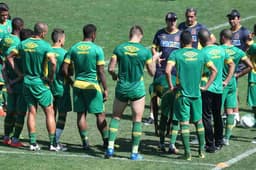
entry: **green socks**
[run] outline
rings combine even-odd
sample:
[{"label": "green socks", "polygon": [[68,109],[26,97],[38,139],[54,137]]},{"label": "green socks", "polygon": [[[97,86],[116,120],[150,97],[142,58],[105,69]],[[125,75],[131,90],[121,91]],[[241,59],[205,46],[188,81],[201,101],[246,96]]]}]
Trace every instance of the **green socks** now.
[{"label": "green socks", "polygon": [[109,139],[108,148],[113,149],[114,149],[114,144],[117,134],[120,120],[119,120],[112,118],[109,126]]},{"label": "green socks", "polygon": [[182,124],[181,127],[181,131],[183,143],[185,150],[185,154],[189,154],[190,152],[190,147],[189,140],[190,136],[189,135],[190,133],[189,128],[189,124]]},{"label": "green socks", "polygon": [[142,126],[141,122],[133,122],[132,135],[132,153],[138,153],[138,150],[141,136],[142,132]]},{"label": "green socks", "polygon": [[204,127],[202,122],[196,124],[196,129],[199,142],[199,152],[202,152],[204,150],[205,140],[205,134]]},{"label": "green socks", "polygon": [[170,144],[175,144],[179,129],[179,122],[177,121],[173,121],[172,128],[170,136]]},{"label": "green socks", "polygon": [[225,133],[225,139],[228,139],[229,140],[232,133],[232,130],[234,126],[234,121],[235,115],[233,114],[227,114],[227,119]]}]

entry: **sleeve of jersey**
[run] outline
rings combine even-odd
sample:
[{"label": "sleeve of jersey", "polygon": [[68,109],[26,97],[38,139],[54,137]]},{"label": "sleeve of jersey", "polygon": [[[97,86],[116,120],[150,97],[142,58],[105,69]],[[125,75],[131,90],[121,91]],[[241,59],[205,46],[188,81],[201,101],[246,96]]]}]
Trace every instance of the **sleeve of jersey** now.
[{"label": "sleeve of jersey", "polygon": [[64,63],[71,64],[71,48],[66,54],[64,59]]},{"label": "sleeve of jersey", "polygon": [[99,47],[97,53],[97,65],[104,65],[105,64],[104,57],[104,53],[102,49],[102,48]]},{"label": "sleeve of jersey", "polygon": [[175,52],[174,52],[172,53],[171,53],[167,60],[167,63],[173,65],[175,65],[176,64],[175,59]]},{"label": "sleeve of jersey", "polygon": [[253,57],[251,56],[256,56],[256,44],[252,44],[247,52],[248,56]]},{"label": "sleeve of jersey", "polygon": [[152,54],[148,49],[148,54],[146,60],[146,64],[148,64],[152,63]]}]

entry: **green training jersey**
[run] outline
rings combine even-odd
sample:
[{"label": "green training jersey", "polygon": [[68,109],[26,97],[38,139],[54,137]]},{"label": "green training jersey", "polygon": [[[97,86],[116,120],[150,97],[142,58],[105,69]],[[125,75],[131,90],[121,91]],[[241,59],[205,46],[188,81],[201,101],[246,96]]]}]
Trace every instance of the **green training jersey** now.
[{"label": "green training jersey", "polygon": [[200,97],[201,95],[200,88],[200,84],[202,73],[202,72],[204,65],[209,66],[212,64],[212,63],[207,56],[203,56],[199,49],[192,48],[183,48],[175,51],[170,55],[168,59],[168,63],[172,63],[171,64],[176,66],[177,74],[176,83],[182,95],[188,97]]},{"label": "green training jersey", "polygon": [[250,71],[248,77],[248,82],[251,83],[256,83],[256,43],[255,43],[251,45],[247,52],[248,55],[253,65],[253,69],[252,67],[251,73]]},{"label": "green training jersey", "polygon": [[10,34],[12,31],[12,27],[11,20],[6,20],[6,23],[2,24],[0,24],[0,41],[5,37],[3,36]]},{"label": "green training jersey", "polygon": [[130,42],[126,42],[122,44],[121,44],[115,48],[113,54],[115,54],[111,57],[117,57],[118,67],[118,82],[121,83],[136,83],[142,81],[143,81],[143,77],[144,69],[145,64],[151,62],[152,60],[152,55],[150,51],[141,44],[139,43]]},{"label": "green training jersey", "polygon": [[[53,53],[55,54],[56,60],[56,69],[54,77],[54,80],[52,84],[51,85],[51,90],[53,95],[56,96],[62,96],[64,91],[64,76],[61,68],[64,61],[64,58],[67,51],[64,49],[60,47],[59,48],[53,47]],[[49,63],[49,67],[51,64],[52,63]]]},{"label": "green training jersey", "polygon": [[[224,62],[228,63],[233,61],[232,60],[222,47],[215,45],[210,45],[208,46],[207,46],[202,49],[202,53],[203,55],[211,60],[217,69],[217,74],[214,80],[207,90],[208,91],[219,94],[222,94],[223,90],[222,77],[224,65]],[[209,77],[211,72],[210,71],[207,67],[206,69],[205,67],[202,80],[208,80]]]},{"label": "green training jersey", "polygon": [[44,83],[43,79],[48,73],[48,58],[50,55],[54,55],[52,52],[52,48],[50,44],[44,40],[36,38],[28,38],[20,43],[16,48],[11,51],[13,51],[17,54],[21,56],[22,64],[22,68],[24,76],[24,83],[33,85],[40,84]]},{"label": "green training jersey", "polygon": [[[237,68],[240,61],[241,60],[245,60],[247,57],[245,53],[245,52],[238,48],[232,45],[233,46],[222,45],[221,47],[225,49],[226,52],[233,61],[235,65],[235,71],[236,69],[236,68]],[[222,78],[223,76],[223,81],[227,78],[228,74],[228,72],[229,68],[227,64],[224,65],[223,73]],[[232,76],[232,78],[228,84],[227,86],[232,86],[233,83],[236,83],[236,80],[234,76]]]},{"label": "green training jersey", "polygon": [[[68,52],[65,58],[64,62],[69,64],[73,63],[75,74],[75,79],[74,86],[80,88],[86,88],[90,88],[90,83],[97,84],[98,84],[97,71],[97,65],[104,65],[105,63],[104,58],[104,54],[102,48],[95,44],[95,43],[87,41],[81,41],[72,46]],[[88,86],[84,83],[86,82],[89,83]]]}]

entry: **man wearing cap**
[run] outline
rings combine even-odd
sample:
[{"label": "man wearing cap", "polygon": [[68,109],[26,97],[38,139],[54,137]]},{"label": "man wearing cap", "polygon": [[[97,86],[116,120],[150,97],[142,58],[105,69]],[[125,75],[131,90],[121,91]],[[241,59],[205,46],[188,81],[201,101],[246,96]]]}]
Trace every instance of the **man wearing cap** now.
[{"label": "man wearing cap", "polygon": [[[238,10],[234,9],[233,9],[230,13],[226,15],[228,18],[230,26],[231,26],[230,29],[232,32],[232,44],[237,47],[244,51],[245,51],[248,49],[249,45],[253,43],[251,35],[249,30],[241,25],[240,20],[240,14]],[[245,65],[243,63],[239,63],[238,67],[237,67],[235,72],[236,72],[235,76],[237,79],[237,73],[241,72],[245,67]],[[237,121],[239,121],[239,111],[238,106],[234,109],[235,119]]]},{"label": "man wearing cap", "polygon": [[[187,8],[185,13],[186,21],[179,24],[178,29],[183,31],[184,30],[189,30],[187,31],[191,32],[193,41],[192,46],[193,47],[199,49],[201,49],[202,48],[199,42],[197,34],[201,29],[205,29],[209,30],[204,25],[197,22],[197,10],[195,8],[189,7],[191,8]],[[214,44],[216,41],[216,39],[214,35],[212,33],[211,36],[211,40]]]},{"label": "man wearing cap", "polygon": [[[158,134],[158,120],[157,122],[158,116],[158,108],[157,101],[158,97],[162,98],[162,93],[163,95],[162,89],[169,89],[163,86],[167,85],[165,75],[165,69],[167,64],[167,60],[170,54],[174,51],[180,48],[180,35],[181,31],[178,30],[177,25],[176,27],[178,17],[177,16],[174,12],[168,12],[165,17],[166,27],[159,30],[156,33],[153,40],[152,51],[153,55],[157,54],[158,52],[162,53],[161,57],[161,62],[156,65],[156,71],[153,82],[150,89],[151,97],[152,97],[151,102],[151,108],[152,108],[155,121],[154,120],[156,134]],[[164,133],[166,128],[167,122],[167,120],[170,114],[171,106],[168,110],[167,108],[167,113],[163,113],[163,109],[161,109],[163,114],[161,115],[159,128],[160,130],[160,146],[161,150],[164,150]],[[172,73],[175,78],[175,70],[174,69]],[[171,100],[168,96],[167,98],[163,100]],[[165,103],[167,102],[162,100],[161,103]],[[169,102],[168,105],[170,105]]]}]

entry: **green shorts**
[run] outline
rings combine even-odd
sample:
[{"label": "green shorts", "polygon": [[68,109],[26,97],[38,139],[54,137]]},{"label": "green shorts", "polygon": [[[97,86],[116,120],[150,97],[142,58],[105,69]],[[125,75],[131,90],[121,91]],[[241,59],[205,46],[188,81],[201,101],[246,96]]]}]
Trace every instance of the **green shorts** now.
[{"label": "green shorts", "polygon": [[97,113],[101,113],[104,111],[103,96],[102,92],[99,91],[95,89],[82,89],[74,87],[73,90],[73,100],[74,112],[78,112],[81,113],[81,112],[97,114]]},{"label": "green shorts", "polygon": [[236,90],[237,92],[236,83],[233,84],[224,88],[222,96],[222,106],[225,108],[235,108],[237,107]]},{"label": "green shorts", "polygon": [[54,96],[55,103],[57,107],[59,113],[64,113],[68,112],[72,110],[71,97],[70,93],[70,89],[69,85],[65,85],[64,87],[64,91],[62,96]]},{"label": "green shorts", "polygon": [[173,92],[169,92],[167,93],[162,96],[160,105],[161,113],[162,114],[167,117],[171,116],[169,115],[172,114],[173,110],[174,94]]},{"label": "green shorts", "polygon": [[189,121],[196,122],[202,119],[202,101],[201,97],[199,97],[193,98],[180,95],[177,91],[174,103],[173,118],[173,120],[181,121],[182,122]]},{"label": "green shorts", "polygon": [[24,96],[21,92],[21,94],[13,93],[8,93],[7,100],[7,104],[8,102],[7,108],[8,112],[13,113],[26,113],[28,109],[27,104],[25,100]]},{"label": "green shorts", "polygon": [[248,105],[252,107],[256,107],[256,83],[249,83],[248,88],[247,97],[247,101]]},{"label": "green shorts", "polygon": [[36,106],[38,104],[43,107],[47,107],[53,103],[53,97],[49,87],[43,84],[32,85],[26,84],[24,83],[23,93],[26,101],[29,107],[30,106]]},{"label": "green shorts", "polygon": [[132,84],[128,83],[117,83],[117,85],[115,89],[115,97],[119,100],[123,102],[132,101],[138,100],[139,99],[145,96],[145,88],[144,83],[143,81]]}]

